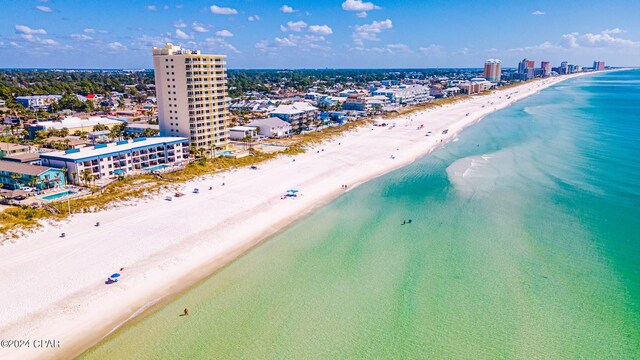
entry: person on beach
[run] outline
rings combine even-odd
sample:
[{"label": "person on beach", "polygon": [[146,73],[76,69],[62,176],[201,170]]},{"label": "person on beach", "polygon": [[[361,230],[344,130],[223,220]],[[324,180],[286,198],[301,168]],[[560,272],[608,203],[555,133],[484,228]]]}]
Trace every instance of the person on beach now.
[{"label": "person on beach", "polygon": [[187,308],[185,308],[183,314],[185,316],[189,316],[189,309]]}]

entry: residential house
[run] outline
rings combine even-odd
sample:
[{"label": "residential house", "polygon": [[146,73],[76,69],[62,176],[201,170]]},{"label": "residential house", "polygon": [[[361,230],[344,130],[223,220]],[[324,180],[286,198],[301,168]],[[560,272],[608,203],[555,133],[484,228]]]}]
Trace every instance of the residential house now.
[{"label": "residential house", "polygon": [[7,156],[15,155],[29,152],[30,150],[30,146],[17,144],[0,142],[0,158]]},{"label": "residential house", "polygon": [[53,104],[59,102],[57,101],[63,97],[60,95],[35,95],[31,96],[19,96],[15,98],[17,102],[21,104],[24,108],[41,109],[47,109]]},{"label": "residential house", "polygon": [[257,134],[256,128],[255,127],[245,126],[234,126],[236,127],[231,127],[229,130],[229,138],[232,140],[241,140],[247,138],[255,138]]},{"label": "residential house", "polygon": [[305,102],[296,102],[289,105],[279,105],[271,114],[271,116],[279,118],[291,124],[293,131],[298,132],[317,125],[319,118],[319,110],[315,107]]},{"label": "residential house", "polygon": [[291,124],[279,118],[275,117],[271,117],[266,119],[257,119],[252,121],[245,126],[257,128],[259,135],[265,136],[271,138],[278,138],[291,136],[292,132],[292,128]]},{"label": "residential house", "polygon": [[0,181],[3,187],[11,189],[20,189],[25,186],[29,186],[41,189],[51,188],[66,185],[65,175],[63,170],[56,168],[0,160]]}]

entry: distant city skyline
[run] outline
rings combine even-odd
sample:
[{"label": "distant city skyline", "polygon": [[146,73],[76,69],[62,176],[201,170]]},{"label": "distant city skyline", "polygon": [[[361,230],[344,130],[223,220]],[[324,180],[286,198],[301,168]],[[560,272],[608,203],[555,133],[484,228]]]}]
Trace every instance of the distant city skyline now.
[{"label": "distant city skyline", "polygon": [[114,0],[109,2],[85,1],[81,6],[75,1],[34,0],[18,1],[0,0],[3,10],[0,18],[0,68],[26,67],[61,68],[122,68],[129,69],[152,68],[151,49],[169,42],[209,53],[226,54],[229,69],[300,68],[418,68],[457,67],[482,68],[486,59],[498,58],[505,68],[515,67],[524,58],[559,66],[561,61],[588,66],[601,59],[609,66],[640,66],[640,4],[630,0],[605,3],[588,0],[572,7],[545,0],[513,2],[499,0],[493,2],[490,14],[483,3],[471,1],[431,3],[415,0],[396,1],[388,0],[275,1],[269,0],[222,1],[134,1]]}]

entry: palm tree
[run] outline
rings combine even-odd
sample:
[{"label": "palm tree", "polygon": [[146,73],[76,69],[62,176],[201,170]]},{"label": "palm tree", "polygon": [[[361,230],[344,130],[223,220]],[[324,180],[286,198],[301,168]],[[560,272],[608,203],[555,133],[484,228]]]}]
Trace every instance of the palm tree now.
[{"label": "palm tree", "polygon": [[22,176],[21,174],[15,173],[11,173],[10,177],[14,180],[14,183],[18,183],[18,181]]},{"label": "palm tree", "polygon": [[202,158],[203,157],[205,152],[206,152],[206,149],[201,147],[202,148],[198,148],[197,150],[199,154],[199,156]]},{"label": "palm tree", "polygon": [[91,171],[87,170],[83,170],[81,173],[81,176],[82,180],[85,184],[85,185],[92,179],[92,175]]},{"label": "palm tree", "polygon": [[76,180],[77,172],[71,172],[71,181],[74,185],[76,182]]},{"label": "palm tree", "polygon": [[214,152],[213,154],[215,158],[215,151],[223,150],[223,148],[218,146],[215,146],[214,148]]},{"label": "palm tree", "polygon": [[68,172],[68,168],[64,167],[62,167],[61,170],[63,173],[63,175],[66,179],[66,175]]}]

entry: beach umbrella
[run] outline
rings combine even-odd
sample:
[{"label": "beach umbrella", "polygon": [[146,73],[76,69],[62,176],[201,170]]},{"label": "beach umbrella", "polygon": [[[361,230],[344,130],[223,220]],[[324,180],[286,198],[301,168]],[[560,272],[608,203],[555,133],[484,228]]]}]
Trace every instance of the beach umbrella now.
[{"label": "beach umbrella", "polygon": [[120,275],[119,273],[115,273],[110,276],[112,278],[116,278],[120,276]]}]

